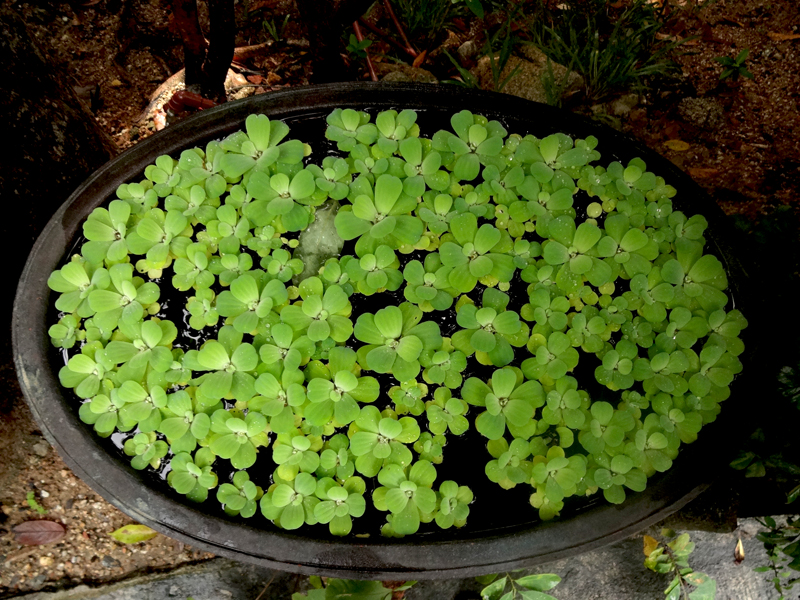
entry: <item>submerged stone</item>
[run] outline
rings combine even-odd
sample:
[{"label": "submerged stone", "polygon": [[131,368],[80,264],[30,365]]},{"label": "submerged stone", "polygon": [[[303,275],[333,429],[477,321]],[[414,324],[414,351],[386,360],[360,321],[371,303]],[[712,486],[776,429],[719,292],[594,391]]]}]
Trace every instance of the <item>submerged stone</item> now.
[{"label": "submerged stone", "polygon": [[338,234],[334,222],[339,206],[338,201],[328,199],[326,203],[317,208],[314,221],[299,235],[299,244],[293,254],[294,258],[300,258],[303,262],[304,270],[293,278],[293,284],[297,285],[306,278],[317,275],[321,267],[327,259],[339,256],[344,245],[344,241]]}]

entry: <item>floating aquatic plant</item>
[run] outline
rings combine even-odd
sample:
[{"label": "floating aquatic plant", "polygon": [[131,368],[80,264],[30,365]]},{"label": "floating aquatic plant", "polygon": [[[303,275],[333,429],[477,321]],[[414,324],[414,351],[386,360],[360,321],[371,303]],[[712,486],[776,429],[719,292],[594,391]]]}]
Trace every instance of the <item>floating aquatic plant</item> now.
[{"label": "floating aquatic plant", "polygon": [[[501,490],[530,485],[530,503],[543,520],[556,517],[571,497],[600,493],[613,504],[646,487],[647,477],[670,468],[683,443],[692,443],[717,414],[742,366],[744,316],[730,305],[724,264],[706,249],[706,219],[673,209],[676,190],[638,159],[601,165],[598,139],[511,134],[498,122],[464,110],[452,116],[449,127],[424,138],[414,110],[367,112],[344,108],[330,113],[324,134],[340,152],[314,160],[309,145],[288,138],[289,127],[262,114],[247,117],[244,130],[174,157],[160,156],[141,179],[121,185],[107,207],[95,208],[82,227],[86,242],[48,280],[59,315],[48,331],[54,345],[69,352],[58,379],[82,401],[78,415],[102,437],[123,432],[125,453],[136,470],[168,468],[167,484],[193,501],[204,502],[212,489],[227,514],[249,518],[258,512],[285,530],[321,523],[334,535],[348,535],[369,506],[387,514],[384,535],[408,536],[430,522],[444,529],[465,526],[474,497],[470,488],[450,479],[435,486],[438,465],[447,465],[449,441],[473,428],[488,441],[484,475]],[[229,481],[219,481],[217,471],[228,462],[236,471]],[[195,347],[176,346],[179,335],[199,340]],[[183,309],[186,327],[166,316]],[[370,495],[364,477],[377,479]],[[464,460],[481,461],[478,448]]]}]

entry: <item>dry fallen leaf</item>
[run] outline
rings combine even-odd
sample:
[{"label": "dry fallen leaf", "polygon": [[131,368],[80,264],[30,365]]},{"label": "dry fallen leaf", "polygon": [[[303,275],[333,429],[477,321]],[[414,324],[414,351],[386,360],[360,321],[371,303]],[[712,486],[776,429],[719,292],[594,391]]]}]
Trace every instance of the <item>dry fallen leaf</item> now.
[{"label": "dry fallen leaf", "polygon": [[145,525],[139,524],[130,524],[122,527],[111,533],[111,537],[124,544],[132,544],[142,542],[151,539],[157,535],[157,532]]},{"label": "dry fallen leaf", "polygon": [[719,173],[719,169],[709,168],[692,167],[688,169],[689,174],[693,177],[700,178],[704,178],[711,177]]},{"label": "dry fallen leaf", "polygon": [[739,539],[736,545],[734,555],[736,563],[739,564],[745,559],[745,554],[743,546],[741,539]]},{"label": "dry fallen leaf", "polygon": [[643,545],[644,543],[643,550],[645,556],[649,557],[652,552],[658,547],[658,541],[652,537],[644,534],[643,539]]},{"label": "dry fallen leaf", "polygon": [[13,528],[15,539],[19,544],[30,546],[54,543],[62,539],[65,534],[65,529],[63,525],[57,522],[46,520],[34,520],[21,523]]},{"label": "dry fallen leaf", "polygon": [[681,41],[685,39],[678,36],[665,33],[657,32],[655,35],[656,39],[670,41],[674,42]]},{"label": "dry fallen leaf", "polygon": [[417,55],[412,64],[413,68],[418,68],[422,65],[425,60],[427,55],[427,51],[423,50],[420,54]]},{"label": "dry fallen leaf", "polygon": [[800,39],[800,34],[792,33],[793,34],[788,34],[773,32],[768,32],[767,35],[774,41],[782,41]]},{"label": "dry fallen leaf", "polygon": [[670,149],[679,152],[683,152],[689,149],[690,145],[686,142],[681,140],[669,140],[664,143]]},{"label": "dry fallen leaf", "polygon": [[723,17],[719,22],[724,23],[729,25],[733,25],[741,27],[745,27],[745,24],[743,22],[733,19],[727,17]]}]

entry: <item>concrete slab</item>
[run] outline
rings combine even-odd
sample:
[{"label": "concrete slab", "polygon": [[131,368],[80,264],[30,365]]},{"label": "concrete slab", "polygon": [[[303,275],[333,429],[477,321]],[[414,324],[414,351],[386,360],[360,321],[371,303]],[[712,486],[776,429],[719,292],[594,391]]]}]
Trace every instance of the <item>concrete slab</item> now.
[{"label": "concrete slab", "polygon": [[[306,578],[222,559],[215,559],[201,564],[180,568],[168,573],[147,575],[95,588],[84,586],[62,591],[18,596],[19,600],[193,600],[288,600],[294,591],[305,588]],[[568,559],[556,561],[531,570],[532,573],[557,573],[563,580],[551,593],[559,600],[660,600],[670,578],[645,570],[642,537],[638,536],[599,550]],[[754,519],[742,519],[734,532],[688,531],[697,546],[689,562],[695,570],[704,572],[717,581],[717,600],[773,600],[778,597],[767,574],[756,573],[753,569],[767,563],[764,547],[755,537],[760,527]],[[481,587],[474,579],[421,581],[406,593],[406,600],[478,600]],[[745,562],[737,565],[734,559],[734,549],[740,537],[745,549]],[[785,600],[797,600],[799,590]]]}]

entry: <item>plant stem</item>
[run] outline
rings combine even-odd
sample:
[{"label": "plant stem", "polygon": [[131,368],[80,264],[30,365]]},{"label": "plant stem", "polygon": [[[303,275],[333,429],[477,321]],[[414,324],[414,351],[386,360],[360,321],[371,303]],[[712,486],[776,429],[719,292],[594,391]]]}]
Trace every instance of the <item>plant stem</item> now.
[{"label": "plant stem", "polygon": [[260,600],[264,594],[271,584],[275,577],[274,573],[272,576],[265,586],[261,592],[256,598],[255,600]]},{"label": "plant stem", "polygon": [[678,576],[682,594],[681,594],[684,600],[689,600],[689,595],[686,583],[682,574],[676,562],[675,557],[670,547],[666,544],[664,544],[664,548],[666,552],[669,556],[673,564],[675,571]]},{"label": "plant stem", "polygon": [[172,9],[182,39],[184,56],[185,82],[187,86],[199,85],[202,80],[202,66],[205,56],[207,45],[200,27],[197,12],[196,2],[192,0],[173,0]]},{"label": "plant stem", "polygon": [[389,0],[384,0],[384,5],[393,22],[405,44],[407,45],[406,52],[410,54],[411,56],[416,57],[418,53],[416,51],[413,47],[408,39],[402,26],[396,16],[390,4]]},{"label": "plant stem", "polygon": [[374,33],[403,52],[404,52],[413,57],[418,56],[413,50],[397,42],[389,33],[382,30],[360,17],[358,20],[360,24],[371,30]]},{"label": "plant stem", "polygon": [[202,95],[219,103],[227,101],[224,84],[234,53],[236,28],[235,24],[233,0],[209,0],[208,5],[210,26],[209,37],[209,43],[202,69],[203,69],[204,80],[201,89]]},{"label": "plant stem", "polygon": [[[368,52],[366,48],[364,48],[365,55],[368,68],[370,75],[372,81],[377,82],[378,80],[376,73]],[[354,32],[359,43],[364,39],[358,22],[356,19],[353,23]]]},{"label": "plant stem", "polygon": [[517,587],[515,584],[514,580],[511,575],[511,573],[506,572],[505,574],[508,579],[508,580],[511,585],[511,590],[514,594],[513,598],[516,598],[517,594]]}]

